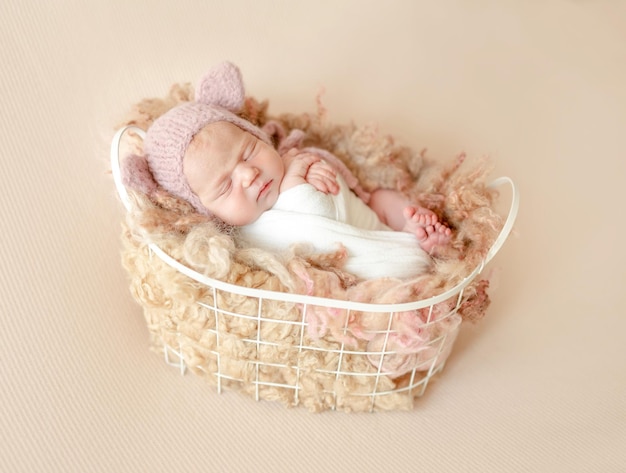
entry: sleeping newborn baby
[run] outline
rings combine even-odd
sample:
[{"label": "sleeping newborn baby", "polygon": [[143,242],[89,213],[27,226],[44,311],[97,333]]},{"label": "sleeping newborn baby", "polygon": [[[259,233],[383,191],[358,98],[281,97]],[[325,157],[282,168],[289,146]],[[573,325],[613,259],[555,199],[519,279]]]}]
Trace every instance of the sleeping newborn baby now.
[{"label": "sleeping newborn baby", "polygon": [[320,252],[335,251],[340,243],[348,251],[345,270],[365,279],[384,277],[409,278],[420,274],[430,265],[430,256],[449,241],[451,232],[430,210],[412,205],[397,191],[380,189],[368,194],[362,191],[355,178],[339,160],[328,152],[314,148],[292,149],[279,154],[266,132],[235,114],[241,110],[245,96],[240,72],[233,64],[223,63],[209,71],[196,88],[195,101],[178,105],[157,119],[147,131],[144,143],[144,156],[131,156],[126,161],[123,172],[126,182],[145,191],[159,186],[190,203],[198,212],[238,228],[241,239],[249,245],[280,253],[297,243],[307,243]]}]

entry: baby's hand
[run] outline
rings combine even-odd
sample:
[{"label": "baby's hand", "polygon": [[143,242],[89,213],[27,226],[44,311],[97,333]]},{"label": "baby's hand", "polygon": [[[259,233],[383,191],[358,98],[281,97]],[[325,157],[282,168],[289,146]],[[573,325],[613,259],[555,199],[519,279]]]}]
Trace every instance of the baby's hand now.
[{"label": "baby's hand", "polygon": [[326,162],[321,160],[312,164],[309,168],[305,178],[308,183],[314,186],[317,190],[326,194],[330,193],[335,195],[339,193],[339,184],[338,184],[335,170]]},{"label": "baby's hand", "polygon": [[314,154],[300,151],[296,149],[291,149],[282,157],[285,161],[286,169],[285,175],[281,184],[281,192],[300,184],[307,183],[312,185],[320,192],[338,194],[339,188],[334,169],[327,163],[322,161],[320,157]]}]

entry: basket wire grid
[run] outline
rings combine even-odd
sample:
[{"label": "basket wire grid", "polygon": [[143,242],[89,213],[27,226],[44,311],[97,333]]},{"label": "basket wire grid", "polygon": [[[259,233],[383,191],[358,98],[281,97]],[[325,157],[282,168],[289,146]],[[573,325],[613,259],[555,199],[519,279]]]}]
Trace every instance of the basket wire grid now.
[{"label": "basket wire grid", "polygon": [[[508,184],[512,189],[511,205],[502,230],[480,264],[456,286],[436,296],[414,302],[394,304],[363,303],[244,287],[206,277],[173,258],[154,243],[147,242],[150,256],[154,255],[169,267],[206,287],[206,297],[195,302],[207,321],[203,330],[212,337],[212,349],[204,350],[212,363],[194,364],[185,353],[187,346],[194,342],[179,335],[175,341],[160,339],[166,363],[185,373],[188,367],[211,376],[219,394],[226,387],[244,386],[251,388],[256,400],[269,397],[264,392],[286,391],[292,405],[298,405],[307,380],[320,377],[329,382],[322,382],[321,395],[326,397],[324,401],[332,410],[347,403],[346,399],[359,398],[360,406],[365,402],[365,410],[373,411],[385,396],[403,396],[412,407],[414,397],[422,396],[431,377],[442,370],[460,328],[460,317],[457,312],[462,303],[465,289],[500,249],[512,229],[519,207],[519,196],[511,178],[501,177],[490,183],[490,188]],[[397,334],[393,327],[401,313],[420,311],[424,322],[420,330],[432,335],[420,349],[410,354],[397,349],[389,340]],[[345,321],[335,344],[322,343],[307,336],[308,314],[318,310],[342,311]],[[367,338],[379,340],[380,346],[375,349],[366,349],[346,343],[349,332],[348,321],[364,313],[375,314],[382,322],[377,329],[365,331]],[[127,212],[131,209],[130,199],[121,179],[120,148],[122,137],[128,131],[133,131],[143,139],[146,132],[133,125],[121,128],[113,138],[111,148],[111,166],[116,189]],[[410,357],[413,366],[402,376],[403,382],[390,385],[388,380],[394,375],[385,362],[400,357]],[[238,313],[221,306],[220,302],[224,295],[242,296],[253,302],[255,310]],[[290,319],[275,317],[271,309],[272,303],[290,304],[296,307],[300,316]],[[291,343],[265,337],[263,328],[268,326],[284,328],[291,333]],[[228,333],[228,328],[233,321],[249,322],[254,329],[248,335],[239,336]],[[240,357],[224,353],[222,347],[233,341],[250,355]],[[286,353],[284,362],[267,361],[263,355],[263,350],[278,350]],[[263,375],[266,370],[282,373],[278,382]],[[335,358],[331,367],[321,362],[328,353]],[[229,371],[223,368],[238,362],[242,370]],[[302,362],[311,354],[319,363]],[[360,389],[343,388],[356,382]],[[445,303],[444,313],[434,313]],[[348,359],[354,362],[347,366]]]}]

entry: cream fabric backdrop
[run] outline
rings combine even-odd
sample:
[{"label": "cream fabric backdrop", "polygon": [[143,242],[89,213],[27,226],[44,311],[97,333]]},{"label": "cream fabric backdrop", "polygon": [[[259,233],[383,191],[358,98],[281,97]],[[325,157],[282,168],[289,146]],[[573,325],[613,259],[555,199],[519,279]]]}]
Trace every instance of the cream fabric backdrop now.
[{"label": "cream fabric backdrop", "polygon": [[[626,472],[625,224],[626,122],[626,2],[617,1],[334,1],[69,1],[4,0],[0,5],[0,111],[1,185],[0,472],[274,471]],[[466,326],[444,372],[410,412],[352,415],[331,412],[317,415],[229,393],[220,396],[194,375],[181,376],[148,349],[147,333],[139,307],[131,299],[119,258],[122,209],[107,171],[108,146],[115,124],[130,104],[143,97],[162,95],[174,81],[194,81],[208,66],[227,58],[241,66],[248,89],[254,96],[270,98],[274,112],[315,110],[315,95],[325,87],[324,102],[333,121],[375,122],[404,142],[446,159],[463,150],[472,156],[491,155],[499,173],[511,176],[521,188],[522,204],[515,235],[491,264],[498,276],[488,317],[478,327]]]}]

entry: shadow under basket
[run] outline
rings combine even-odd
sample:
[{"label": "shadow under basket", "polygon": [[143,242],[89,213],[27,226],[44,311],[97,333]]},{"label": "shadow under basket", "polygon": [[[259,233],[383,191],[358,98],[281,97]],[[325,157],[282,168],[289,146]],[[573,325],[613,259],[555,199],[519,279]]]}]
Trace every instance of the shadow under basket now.
[{"label": "shadow under basket", "polygon": [[[142,304],[153,347],[162,353],[167,363],[177,368],[183,375],[188,369],[208,380],[219,393],[226,389],[244,392],[258,400],[277,400],[288,406],[303,406],[312,411],[334,410],[355,411],[371,411],[411,409],[415,398],[423,395],[431,378],[442,370],[455,342],[461,323],[459,308],[466,299],[465,290],[495,255],[507,239],[518,213],[519,195],[511,179],[502,177],[493,181],[490,186],[510,185],[512,191],[510,209],[502,229],[482,262],[456,286],[434,297],[402,304],[369,304],[243,287],[208,278],[176,260],[152,242],[131,240],[144,258],[152,258],[150,269],[158,268],[159,276],[151,278],[151,291],[159,291],[160,304]],[[124,133],[130,129],[142,138],[146,135],[138,127],[128,126],[116,132],[111,147],[111,165],[117,190],[127,210],[131,208],[129,196],[121,181],[119,154],[120,142]],[[331,336],[311,336],[311,325],[321,313],[330,314],[337,320],[342,321]],[[180,300],[178,285],[195,287],[196,298]],[[406,327],[410,318],[413,337],[408,343],[398,326]],[[359,337],[351,336],[356,327],[364,327]],[[134,277],[147,278],[155,275],[130,274]]]}]

